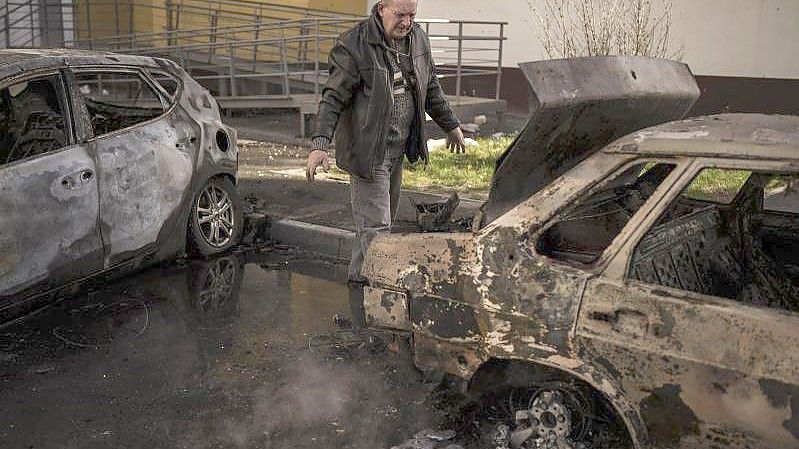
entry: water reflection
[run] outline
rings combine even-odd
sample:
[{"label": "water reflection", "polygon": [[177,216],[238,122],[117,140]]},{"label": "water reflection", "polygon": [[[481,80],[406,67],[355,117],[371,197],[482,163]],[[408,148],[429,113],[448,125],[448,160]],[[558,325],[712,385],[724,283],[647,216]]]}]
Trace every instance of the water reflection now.
[{"label": "water reflection", "polygon": [[335,316],[351,320],[350,307],[347,288],[334,280],[344,278],[344,268],[336,264],[315,261],[290,253],[265,253],[248,252],[227,255],[208,260],[194,260],[179,264],[158,267],[102,286],[89,284],[80,295],[63,300],[41,312],[18,320],[0,330],[0,361],[19,363],[0,363],[0,374],[9,375],[24,368],[23,359],[38,360],[42,353],[55,354],[70,350],[100,348],[123,351],[140,346],[145,342],[166,344],[172,339],[197,338],[213,330],[223,331],[225,337],[299,344],[307,343],[310,334],[335,330]]}]

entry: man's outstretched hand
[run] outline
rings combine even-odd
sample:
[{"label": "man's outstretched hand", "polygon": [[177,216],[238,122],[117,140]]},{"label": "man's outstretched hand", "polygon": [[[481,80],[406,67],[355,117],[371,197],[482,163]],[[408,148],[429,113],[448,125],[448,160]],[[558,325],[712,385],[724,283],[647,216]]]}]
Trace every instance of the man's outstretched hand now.
[{"label": "man's outstretched hand", "polygon": [[446,145],[448,149],[452,152],[457,153],[465,153],[466,144],[463,133],[460,127],[456,127],[456,128],[449,132],[446,139]]},{"label": "man's outstretched hand", "polygon": [[313,181],[316,174],[316,169],[321,165],[324,172],[327,172],[329,169],[329,159],[326,151],[322,150],[313,150],[309,153],[308,157],[306,169],[306,176],[308,181]]}]

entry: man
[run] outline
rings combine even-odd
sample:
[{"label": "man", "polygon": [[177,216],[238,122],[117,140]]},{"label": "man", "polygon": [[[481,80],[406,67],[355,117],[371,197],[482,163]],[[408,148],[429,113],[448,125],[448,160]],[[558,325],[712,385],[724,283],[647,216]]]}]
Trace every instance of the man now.
[{"label": "man", "polygon": [[351,201],[357,238],[349,269],[349,281],[363,282],[360,270],[367,245],[376,233],[389,232],[398,209],[403,160],[406,156],[411,163],[421,159],[427,164],[428,154],[424,133],[425,111],[447,134],[447,146],[452,151],[463,152],[465,147],[463,134],[438,82],[427,36],[418,24],[414,23],[417,7],[417,0],[382,0],[375,5],[369,18],[341,36],[330,53],[329,78],[322,92],[312,150],[308,157],[306,178],[311,182],[320,164],[326,171],[329,165],[326,149],[336,131],[336,164],[351,175]]}]

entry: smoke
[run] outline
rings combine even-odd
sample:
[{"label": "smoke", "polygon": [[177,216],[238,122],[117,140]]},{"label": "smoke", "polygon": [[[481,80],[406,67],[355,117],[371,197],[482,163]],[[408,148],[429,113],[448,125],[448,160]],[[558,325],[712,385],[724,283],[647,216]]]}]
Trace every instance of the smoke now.
[{"label": "smoke", "polygon": [[[219,434],[226,435],[228,447],[242,448],[257,447],[262,449],[339,447],[371,449],[388,448],[407,438],[408,434],[426,426],[432,418],[425,413],[419,413],[419,407],[407,408],[407,392],[396,388],[396,382],[387,381],[385,374],[386,367],[379,364],[365,364],[361,362],[352,363],[325,360],[312,352],[301,356],[264,385],[253,392],[250,403],[250,412],[243,419],[223,418]],[[418,379],[406,379],[410,381],[418,385]]]}]

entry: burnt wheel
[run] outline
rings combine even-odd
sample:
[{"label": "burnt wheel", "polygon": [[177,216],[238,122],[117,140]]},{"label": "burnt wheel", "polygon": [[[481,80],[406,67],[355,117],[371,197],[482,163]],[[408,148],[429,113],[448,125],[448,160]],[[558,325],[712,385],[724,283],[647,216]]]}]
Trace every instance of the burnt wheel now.
[{"label": "burnt wheel", "polygon": [[236,190],[231,181],[225,178],[212,178],[207,182],[196,196],[193,201],[189,223],[189,231],[191,246],[195,253],[205,256],[219,254],[229,249],[237,243],[242,233],[243,221],[240,199]]},{"label": "burnt wheel", "polygon": [[473,430],[479,442],[476,447],[494,447],[508,449],[626,449],[632,448],[626,428],[603,398],[589,387],[578,382],[552,380],[536,382],[527,387],[510,387],[483,395],[473,423],[478,427]]}]

